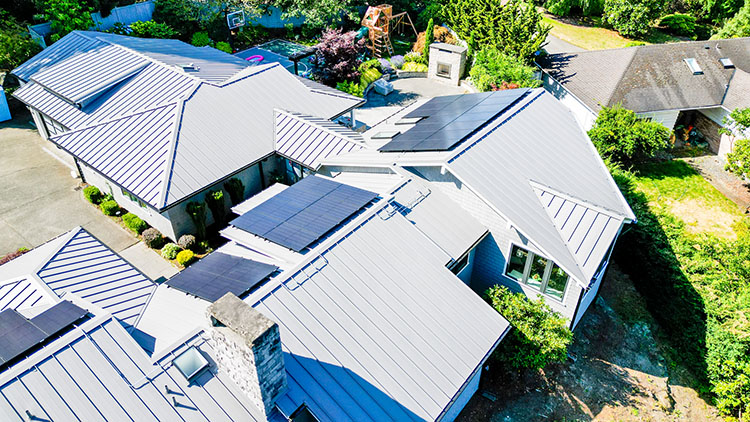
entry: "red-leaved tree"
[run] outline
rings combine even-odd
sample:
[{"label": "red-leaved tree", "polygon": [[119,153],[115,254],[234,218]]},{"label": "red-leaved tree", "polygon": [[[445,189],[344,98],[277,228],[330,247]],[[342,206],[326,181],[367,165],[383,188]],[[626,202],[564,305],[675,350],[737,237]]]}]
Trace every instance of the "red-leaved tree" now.
[{"label": "red-leaved tree", "polygon": [[335,87],[338,82],[351,81],[359,81],[360,74],[358,69],[365,46],[364,39],[356,40],[356,31],[343,33],[340,29],[329,28],[322,34],[320,43],[318,44],[316,53],[310,60],[313,65],[313,75],[315,79],[327,85]]}]

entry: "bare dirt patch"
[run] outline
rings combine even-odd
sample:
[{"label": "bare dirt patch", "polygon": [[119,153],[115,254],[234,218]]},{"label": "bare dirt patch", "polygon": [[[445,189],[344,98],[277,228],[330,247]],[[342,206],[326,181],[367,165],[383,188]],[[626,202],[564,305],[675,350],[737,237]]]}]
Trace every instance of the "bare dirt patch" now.
[{"label": "bare dirt patch", "polygon": [[[665,347],[659,338],[658,327],[649,314],[641,297],[635,290],[630,280],[613,264],[610,268],[600,296],[579,325],[570,353],[575,359],[537,372],[509,373],[495,365],[483,375],[480,391],[474,396],[457,420],[502,422],[527,421],[722,421],[715,409],[700,397],[692,386],[693,382],[689,373],[680,367],[668,363]],[[493,396],[494,401],[485,396]]]},{"label": "bare dirt patch", "polygon": [[734,213],[727,212],[718,207],[710,205],[699,199],[688,198],[669,203],[669,211],[674,215],[682,220],[686,225],[687,230],[693,233],[711,233],[721,237],[732,239],[736,239],[736,233],[733,227],[742,217]]}]

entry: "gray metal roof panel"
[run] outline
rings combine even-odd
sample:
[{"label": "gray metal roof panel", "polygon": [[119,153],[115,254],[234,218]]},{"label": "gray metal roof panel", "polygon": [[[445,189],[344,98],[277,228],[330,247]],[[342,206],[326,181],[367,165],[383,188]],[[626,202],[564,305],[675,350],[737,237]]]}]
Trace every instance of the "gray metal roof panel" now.
[{"label": "gray metal roof panel", "polygon": [[[23,409],[28,409],[33,416],[50,420],[202,420],[221,421],[242,420],[255,421],[262,420],[260,412],[249,404],[235,384],[223,373],[213,366],[190,385],[171,363],[171,354],[154,365],[121,325],[109,316],[94,319],[80,326],[0,375],[0,417],[4,420],[25,420]],[[202,353],[212,356],[214,351],[201,335],[197,334],[175,349],[175,354],[194,344]],[[173,398],[177,399],[178,405],[173,405]]]},{"label": "gray metal roof panel", "polygon": [[427,238],[399,213],[377,212],[282,284],[252,305],[279,324],[289,383],[289,392],[277,403],[287,415],[305,402],[320,420],[435,420],[508,328],[507,322],[445,267],[450,257]]},{"label": "gray metal roof panel", "polygon": [[11,72],[22,80],[27,81],[36,73],[60,61],[79,53],[84,52],[103,45],[102,42],[91,38],[78,31],[73,31],[36,55],[16,68]]},{"label": "gray metal roof panel", "polygon": [[363,148],[364,140],[361,135],[328,120],[300,114],[281,111],[277,110],[275,114],[275,148],[278,153],[310,168],[317,169],[323,159]]},{"label": "gray metal roof panel", "polygon": [[536,89],[524,100],[466,142],[466,147],[455,155],[447,164],[450,171],[504,215],[525,235],[581,283],[588,283],[593,272],[580,266],[534,190],[537,183],[591,205],[595,209],[600,208],[620,219],[635,219],[631,211],[589,140],[581,130],[568,110],[550,94],[541,89]]},{"label": "gray metal roof panel", "polygon": [[141,273],[83,229],[79,229],[55,254],[48,259],[37,273],[38,277],[52,289],[59,296],[65,293],[72,293],[104,309],[127,325],[132,325],[144,307],[148,298],[156,286]]}]

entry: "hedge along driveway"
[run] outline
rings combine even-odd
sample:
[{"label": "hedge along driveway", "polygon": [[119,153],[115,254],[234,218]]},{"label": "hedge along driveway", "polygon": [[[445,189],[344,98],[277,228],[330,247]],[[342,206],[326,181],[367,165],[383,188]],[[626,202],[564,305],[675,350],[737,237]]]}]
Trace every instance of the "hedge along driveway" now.
[{"label": "hedge along driveway", "polygon": [[52,143],[42,140],[34,127],[28,122],[32,118],[26,113],[17,115],[13,120],[0,124],[0,176],[2,180],[0,187],[0,257],[21,247],[33,248],[77,226],[82,226],[111,248],[117,252],[137,243],[137,239],[85,200],[81,189],[77,189],[81,180],[71,177],[72,160],[62,158],[64,153],[56,149]]}]

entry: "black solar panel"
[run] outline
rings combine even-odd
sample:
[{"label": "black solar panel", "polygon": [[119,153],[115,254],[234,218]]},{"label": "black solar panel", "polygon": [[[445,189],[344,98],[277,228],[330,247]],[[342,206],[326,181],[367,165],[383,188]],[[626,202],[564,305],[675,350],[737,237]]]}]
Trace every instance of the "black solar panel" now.
[{"label": "black solar panel", "polygon": [[436,97],[404,116],[403,119],[422,118],[414,127],[394,137],[392,141],[381,147],[379,151],[390,152],[417,151],[445,151],[450,149],[473,133],[487,122],[506,110],[529,91],[525,88],[506,90],[474,94],[470,94]]},{"label": "black solar panel", "polygon": [[271,265],[218,252],[213,252],[168,280],[166,284],[177,289],[212,302],[217,300],[229,292],[239,296],[247,292],[279,268]]},{"label": "black solar panel", "polygon": [[308,176],[232,221],[231,225],[298,252],[303,250],[377,197],[377,194],[316,176]]},{"label": "black solar panel", "polygon": [[43,342],[48,338],[66,328],[86,315],[87,311],[80,308],[67,301],[62,301],[43,312],[30,320],[13,309],[6,309],[0,313],[0,364],[4,364],[10,361]]},{"label": "black solar panel", "polygon": [[44,332],[47,336],[51,336],[72,324],[83,317],[88,313],[87,310],[81,308],[68,301],[62,301],[30,320],[33,324]]}]

